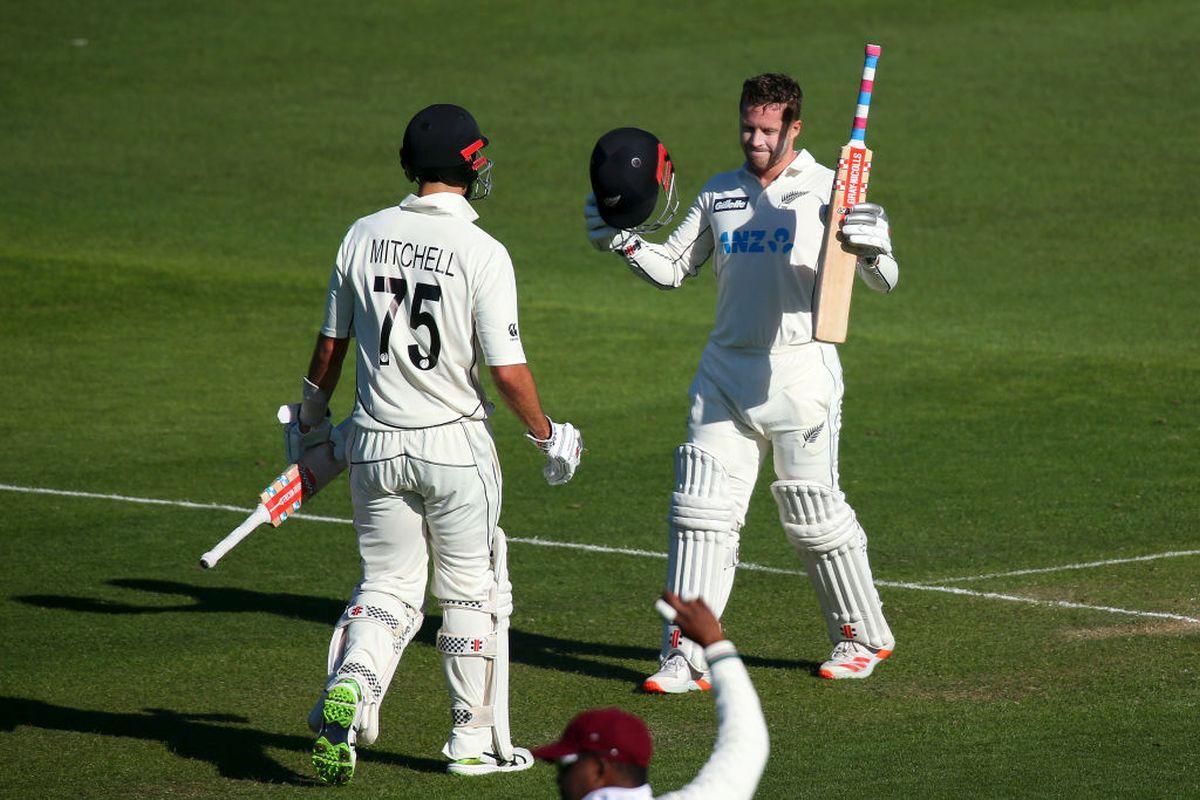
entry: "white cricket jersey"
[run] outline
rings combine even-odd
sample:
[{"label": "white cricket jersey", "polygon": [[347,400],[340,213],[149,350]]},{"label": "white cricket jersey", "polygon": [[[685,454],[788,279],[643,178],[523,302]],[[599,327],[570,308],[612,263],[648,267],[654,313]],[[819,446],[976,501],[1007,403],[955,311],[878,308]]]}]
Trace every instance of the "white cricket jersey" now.
[{"label": "white cricket jersey", "polygon": [[370,430],[412,429],[442,425],[462,419],[485,419],[491,408],[478,381],[477,367],[480,354],[490,367],[526,363],[519,335],[515,279],[509,254],[498,241],[472,223],[479,217],[464,197],[455,193],[437,193],[421,197],[410,195],[399,204],[355,221],[342,242],[329,283],[325,321],[320,333],[337,339],[353,335],[357,342],[357,401],[353,417],[357,426]]},{"label": "white cricket jersey", "polygon": [[711,254],[718,290],[715,324],[709,339],[722,347],[771,349],[807,343],[812,340],[812,306],[817,264],[825,230],[820,214],[831,193],[833,171],[816,163],[808,152],[800,149],[784,172],[764,189],[746,166],[714,176],[706,183],[678,226],[661,246],[635,237],[622,251],[632,270],[663,288],[674,288],[696,273]]}]

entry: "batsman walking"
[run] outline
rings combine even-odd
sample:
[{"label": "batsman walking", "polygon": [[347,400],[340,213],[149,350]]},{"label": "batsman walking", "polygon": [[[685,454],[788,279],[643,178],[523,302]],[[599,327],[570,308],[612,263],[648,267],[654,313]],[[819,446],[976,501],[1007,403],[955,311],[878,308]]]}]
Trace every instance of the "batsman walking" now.
[{"label": "batsman walking", "polygon": [[404,133],[401,163],[418,188],[398,204],[356,221],[342,241],[329,282],[325,316],[305,383],[298,419],[286,429],[289,461],[339,435],[329,423],[327,405],[337,383],[351,335],[356,339],[356,402],[345,446],[363,575],[333,633],[328,652],[326,686],[308,720],[317,736],[311,757],[321,780],[344,784],[354,775],[356,745],[370,745],[379,734],[379,710],[402,654],[421,626],[430,559],[433,563],[432,592],[441,607],[442,626],[436,637],[449,691],[452,725],[444,750],[450,773],[474,775],[531,767],[530,751],[512,746],[508,721],[508,621],[512,606],[504,533],[500,527],[501,472],[487,419],[492,410],[477,377],[478,359],[488,363],[496,388],[547,458],[543,474],[551,485],[570,481],[583,448],[574,426],[552,422],[543,412],[519,335],[514,270],[505,247],[473,224],[477,216],[469,201],[487,197],[493,164],[481,152],[488,142],[467,110],[443,103],[416,113]]},{"label": "batsman walking", "polygon": [[[805,564],[822,609],[833,650],[818,672],[827,679],[864,678],[891,653],[895,643],[873,583],[865,534],[839,486],[838,447],[843,389],[842,372],[836,347],[813,339],[813,295],[833,172],[793,145],[801,130],[801,88],[792,78],[781,74],[764,74],[745,80],[739,104],[743,166],[711,178],[663,245],[606,223],[593,194],[584,206],[590,241],[597,249],[619,253],[636,274],[662,290],[677,288],[711,258],[718,287],[715,323],[691,386],[686,442],[675,451],[675,490],[670,498],[668,589],[685,597],[701,596],[719,617],[733,586],[741,529],[762,459],[771,451],[777,480],[771,486],[785,533]],[[863,203],[852,208],[840,230],[847,247],[858,253],[857,274],[873,290],[890,293],[899,278],[885,212],[879,205]],[[676,693],[710,689],[709,671],[702,648],[668,623],[662,633],[660,668],[642,685],[649,692]],[[598,199],[607,210],[621,205],[615,191]]]}]

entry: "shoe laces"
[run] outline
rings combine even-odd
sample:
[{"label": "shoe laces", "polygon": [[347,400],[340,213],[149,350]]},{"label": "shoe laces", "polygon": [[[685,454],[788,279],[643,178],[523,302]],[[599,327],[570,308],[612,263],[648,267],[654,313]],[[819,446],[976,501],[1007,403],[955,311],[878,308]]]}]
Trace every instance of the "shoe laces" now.
[{"label": "shoe laces", "polygon": [[683,654],[675,653],[665,658],[664,658],[661,664],[661,671],[667,671],[678,674],[685,673],[690,677],[691,672],[691,668]]},{"label": "shoe laces", "polygon": [[830,660],[839,661],[848,661],[860,655],[870,655],[871,651],[852,640],[842,640],[834,648]]}]

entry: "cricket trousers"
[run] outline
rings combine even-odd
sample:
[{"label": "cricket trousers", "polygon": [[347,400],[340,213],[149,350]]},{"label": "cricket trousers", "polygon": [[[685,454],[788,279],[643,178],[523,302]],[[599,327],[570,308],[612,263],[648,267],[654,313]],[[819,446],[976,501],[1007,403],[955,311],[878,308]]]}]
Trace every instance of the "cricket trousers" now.
[{"label": "cricket trousers", "polygon": [[779,480],[803,480],[838,490],[838,441],[843,393],[842,368],[834,345],[814,342],[769,352],[727,348],[711,343],[705,348],[689,393],[690,407],[686,440],[717,457],[729,474],[730,491],[739,527],[743,522],[762,461],[770,451]]},{"label": "cricket trousers", "polygon": [[439,599],[485,601],[496,581],[491,568],[491,554],[500,512],[502,480],[494,444],[486,422],[466,420],[442,426],[418,430],[374,431],[358,428],[349,448],[351,493],[363,575],[359,590],[388,593],[419,610],[423,604],[431,557],[433,562],[432,594]]}]

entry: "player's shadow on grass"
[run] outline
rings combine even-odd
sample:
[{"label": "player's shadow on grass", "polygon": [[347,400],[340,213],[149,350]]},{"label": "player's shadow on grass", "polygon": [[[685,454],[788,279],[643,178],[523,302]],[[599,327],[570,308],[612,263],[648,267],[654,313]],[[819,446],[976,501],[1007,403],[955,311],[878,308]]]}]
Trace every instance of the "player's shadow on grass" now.
[{"label": "player's shadow on grass", "polygon": [[[17,601],[39,607],[85,613],[136,615],[178,612],[199,613],[231,613],[248,612],[265,613],[332,626],[344,610],[344,600],[287,593],[269,593],[235,587],[211,587],[164,580],[127,578],[108,581],[111,586],[156,594],[188,597],[190,602],[165,605],[135,604],[104,599],[53,595],[29,595],[15,597]],[[514,662],[564,672],[640,685],[645,667],[633,669],[611,661],[621,659],[636,660],[650,666],[657,660],[658,651],[648,647],[608,642],[589,642],[514,629],[510,629],[510,657]],[[819,665],[812,661],[742,656],[747,665],[806,671],[814,675]],[[416,638],[417,642],[433,647],[442,618],[429,614]]]},{"label": "player's shadow on grass", "polygon": [[[307,753],[312,741],[305,737],[265,732],[246,727],[247,718],[231,714],[191,714],[156,708],[143,709],[140,713],[122,713],[66,707],[37,700],[7,696],[0,698],[0,708],[5,709],[0,721],[0,731],[11,732],[23,726],[37,728],[163,742],[171,753],[181,757],[211,763],[224,778],[296,785],[315,785],[317,781],[277,762],[267,753],[268,749],[286,750],[298,754]],[[444,772],[444,761],[363,749],[358,752],[360,760],[431,772]]]}]

